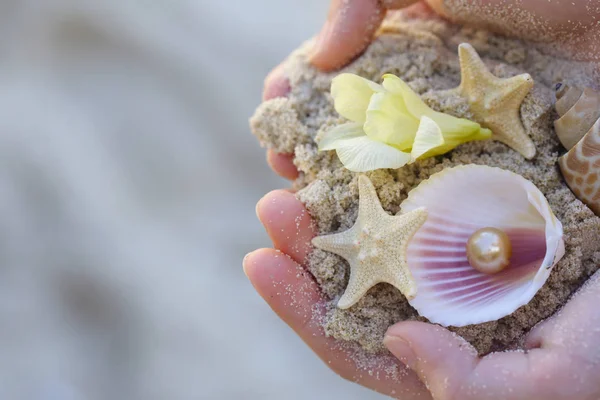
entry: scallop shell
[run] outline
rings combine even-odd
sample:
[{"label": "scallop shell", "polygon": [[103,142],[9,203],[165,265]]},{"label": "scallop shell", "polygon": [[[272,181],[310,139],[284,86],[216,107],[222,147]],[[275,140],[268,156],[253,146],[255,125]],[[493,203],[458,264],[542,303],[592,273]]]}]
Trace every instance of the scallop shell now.
[{"label": "scallop shell", "polygon": [[560,118],[554,122],[555,130],[559,139],[565,148],[569,150],[574,147],[579,140],[589,131],[592,126],[600,117],[600,93],[589,88],[581,89],[558,83],[556,95],[557,99],[555,107]]},{"label": "scallop shell", "polygon": [[[545,197],[531,182],[512,172],[487,166],[468,165],[447,169],[433,175],[408,194],[408,198],[401,206],[403,213],[422,207],[427,207],[429,216],[422,228],[415,234],[408,247],[407,262],[417,284],[417,296],[409,302],[420,314],[433,322],[448,326],[462,326],[496,320],[510,314],[520,307],[528,303],[547,280],[552,268],[564,254],[564,249],[562,225],[554,215]],[[484,274],[471,267],[467,259],[466,245],[469,238],[475,231],[485,227],[494,227],[502,230],[509,236],[512,246],[512,254],[509,267],[493,275]]]},{"label": "scallop shell", "polygon": [[589,207],[595,214],[600,215],[600,93],[588,88],[583,89],[573,88],[558,84],[557,89],[557,95],[556,110],[561,117],[555,123],[555,129],[562,143],[569,151],[559,159],[560,168],[565,180],[575,195]]}]

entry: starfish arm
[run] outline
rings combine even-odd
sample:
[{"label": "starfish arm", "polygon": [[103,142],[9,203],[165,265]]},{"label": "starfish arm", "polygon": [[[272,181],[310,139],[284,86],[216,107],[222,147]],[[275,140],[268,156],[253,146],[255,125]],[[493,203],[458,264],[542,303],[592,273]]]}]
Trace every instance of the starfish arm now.
[{"label": "starfish arm", "polygon": [[500,78],[495,77],[487,68],[472,45],[465,43],[459,44],[459,58],[461,73],[461,83],[459,91],[468,92],[470,88],[481,86],[481,82],[488,82],[488,84],[496,84]]},{"label": "starfish arm", "polygon": [[389,215],[383,209],[374,186],[366,175],[360,175],[358,179],[359,193],[359,204],[358,217],[357,221],[360,221],[369,226],[369,222],[375,219],[379,219],[381,214]]},{"label": "starfish arm", "polygon": [[396,230],[392,236],[392,242],[400,244],[395,249],[397,254],[395,257],[397,260],[397,270],[392,272],[391,277],[388,282],[393,285],[401,291],[405,297],[410,300],[416,296],[417,290],[416,283],[408,266],[407,257],[407,252],[410,240],[423,225],[426,221],[428,214],[426,208],[422,207],[410,212],[396,217],[398,221]]},{"label": "starfish arm", "polygon": [[428,214],[426,207],[419,207],[419,208],[404,214],[393,216],[393,233],[399,236],[397,237],[408,242],[426,221]]},{"label": "starfish arm", "polygon": [[318,236],[312,239],[312,244],[319,249],[331,252],[340,256],[348,260],[356,254],[357,238],[353,227],[351,229],[340,233]]},{"label": "starfish arm", "polygon": [[415,298],[417,294],[417,286],[413,276],[409,269],[405,264],[401,267],[403,272],[394,277],[387,279],[386,278],[386,282],[392,285],[396,288],[405,296],[407,300],[411,300]]},{"label": "starfish arm", "polygon": [[492,107],[501,107],[513,109],[520,109],[521,104],[534,86],[534,82],[532,78],[529,74],[522,74],[514,77],[503,80],[502,85],[494,95],[494,99],[489,106]]},{"label": "starfish arm", "polygon": [[536,149],[535,145],[531,139],[527,134],[524,128],[518,119],[518,115],[506,116],[508,112],[503,114],[499,114],[490,118],[489,119],[487,124],[493,132],[492,138],[507,145],[521,154],[527,159],[532,159],[536,153]]},{"label": "starfish arm", "polygon": [[351,271],[348,285],[342,296],[339,300],[337,306],[341,309],[348,309],[357,303],[372,287],[381,282],[381,280],[372,273],[379,268],[372,266],[365,268],[365,264],[357,263],[350,263]]}]

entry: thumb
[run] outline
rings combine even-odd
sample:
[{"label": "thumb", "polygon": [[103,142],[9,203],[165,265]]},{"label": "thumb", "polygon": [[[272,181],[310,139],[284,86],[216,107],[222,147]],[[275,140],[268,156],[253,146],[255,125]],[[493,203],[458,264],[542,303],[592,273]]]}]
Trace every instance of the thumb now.
[{"label": "thumb", "polygon": [[387,331],[384,341],[385,345],[391,353],[417,374],[430,391],[434,399],[447,399],[460,389],[459,385],[466,381],[477,365],[479,360],[475,349],[462,338],[439,326],[420,322],[410,321],[396,324]]}]

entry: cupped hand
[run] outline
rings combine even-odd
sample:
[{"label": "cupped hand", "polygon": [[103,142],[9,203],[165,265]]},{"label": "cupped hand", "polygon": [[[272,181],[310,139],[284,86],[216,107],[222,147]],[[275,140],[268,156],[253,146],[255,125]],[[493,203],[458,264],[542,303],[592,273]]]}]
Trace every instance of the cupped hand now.
[{"label": "cupped hand", "polygon": [[[303,267],[310,249],[310,239],[315,235],[307,210],[290,192],[278,191],[269,194],[258,203],[257,212],[273,241],[275,249],[262,249],[249,254],[244,261],[244,269],[256,289],[276,312],[332,369],[343,377],[382,393],[401,399],[470,400],[502,399],[507,400],[600,400],[600,310],[597,306],[600,295],[600,273],[596,274],[560,312],[534,329],[527,337],[525,351],[497,353],[480,358],[469,344],[442,327],[418,322],[402,322],[390,328],[383,342],[395,357],[383,355],[365,365],[356,361],[356,351],[326,337],[318,322],[322,316],[324,300],[311,276]],[[428,0],[426,5],[413,0],[333,0],[327,21],[315,42],[311,62],[321,70],[331,70],[341,67],[363,51],[370,42],[387,10],[413,6],[412,12],[425,13],[435,12],[453,21],[481,25],[501,33],[543,42],[555,42],[556,48],[570,49],[573,58],[597,61],[599,57],[600,7],[588,1],[528,0]],[[265,80],[264,100],[286,96],[291,89],[280,65]],[[298,175],[291,154],[278,154],[268,151],[268,161],[272,168],[283,177],[294,180]]]},{"label": "cupped hand", "polygon": [[[579,0],[430,0],[423,1],[412,0],[332,0],[326,22],[315,40],[310,60],[319,70],[330,71],[340,68],[349,62],[367,47],[384,18],[387,11],[404,9],[408,13],[423,15],[435,13],[454,22],[468,24],[489,29],[503,34],[552,45],[549,49],[575,59],[596,61],[600,61],[600,6],[597,1]],[[265,79],[263,100],[287,96],[290,90],[290,84],[285,75],[283,66],[279,65]],[[291,154],[279,155],[270,150],[267,155],[268,163],[276,173],[288,179],[295,179],[298,174]]]},{"label": "cupped hand", "polygon": [[390,327],[383,342],[395,357],[380,355],[368,362],[358,355],[357,351],[326,336],[318,321],[323,315],[324,300],[311,276],[303,267],[311,249],[310,240],[315,234],[309,215],[303,204],[289,191],[280,190],[269,193],[257,204],[257,213],[273,242],[275,249],[263,249],[250,253],[244,260],[244,270],[258,292],[278,315],[304,340],[327,365],[342,377],[397,399],[472,400],[600,400],[600,287],[600,272],[593,276],[559,313],[536,327],[526,338],[526,350],[490,354],[482,358],[478,357],[475,349],[461,338],[439,326],[417,322],[402,322]]}]

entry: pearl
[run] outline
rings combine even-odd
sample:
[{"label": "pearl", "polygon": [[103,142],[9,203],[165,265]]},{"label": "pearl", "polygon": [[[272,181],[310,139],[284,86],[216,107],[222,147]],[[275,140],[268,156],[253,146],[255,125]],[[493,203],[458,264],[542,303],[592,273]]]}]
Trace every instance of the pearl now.
[{"label": "pearl", "polygon": [[512,246],[509,238],[507,234],[499,229],[491,227],[487,227],[478,230],[471,235],[467,243],[467,257],[470,265],[475,269],[486,274],[494,274],[500,272],[509,265],[512,252]]}]

